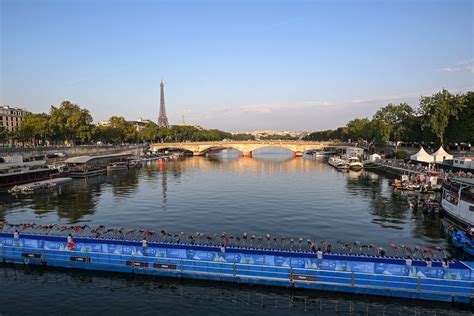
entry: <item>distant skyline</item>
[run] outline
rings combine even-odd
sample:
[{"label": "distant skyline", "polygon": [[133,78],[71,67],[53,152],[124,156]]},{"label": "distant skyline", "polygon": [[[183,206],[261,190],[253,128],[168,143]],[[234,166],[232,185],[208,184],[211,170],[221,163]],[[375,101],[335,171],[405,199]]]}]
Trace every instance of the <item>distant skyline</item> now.
[{"label": "distant skyline", "polygon": [[181,124],[183,116],[187,124],[232,131],[265,130],[320,130],[343,126],[353,117],[371,117],[377,109],[389,103],[406,102],[417,107],[420,95],[430,95],[444,88],[453,92],[474,90],[474,1],[449,0],[443,1],[262,1],[120,1],[0,0],[1,31],[0,48],[0,104],[24,107],[33,112],[48,112],[51,105],[59,105],[61,101],[68,100],[89,109],[96,123],[117,114],[131,120],[141,117],[157,121],[160,104],[160,81],[162,77],[166,88],[166,110],[170,124]]}]

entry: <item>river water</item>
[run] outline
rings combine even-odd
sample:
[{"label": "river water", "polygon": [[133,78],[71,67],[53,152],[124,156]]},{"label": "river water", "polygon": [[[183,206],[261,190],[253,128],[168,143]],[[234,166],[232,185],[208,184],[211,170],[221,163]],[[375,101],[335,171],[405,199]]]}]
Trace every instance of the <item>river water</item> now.
[{"label": "river water", "polygon": [[[292,159],[291,153],[278,150],[262,150],[254,153],[253,158],[239,157],[233,150],[213,157],[193,157],[180,160],[172,160],[160,165],[157,161],[148,163],[140,170],[75,181],[68,185],[45,193],[16,197],[0,192],[0,220],[16,223],[24,222],[101,225],[118,228],[135,228],[189,234],[199,231],[209,235],[224,232],[240,237],[244,231],[257,236],[268,234],[279,237],[325,240],[339,250],[338,239],[350,243],[376,244],[391,253],[390,242],[412,246],[450,249],[442,231],[439,218],[411,212],[406,197],[391,190],[389,177],[369,171],[341,173],[320,160],[301,158]],[[56,269],[24,268],[0,265],[0,283],[2,290],[0,297],[0,315],[65,313],[78,314],[91,312],[109,314],[128,312],[174,314],[240,314],[334,313],[349,314],[400,314],[421,313],[454,314],[467,312],[457,307],[441,304],[359,297],[329,293],[298,292],[282,289],[217,284],[217,283],[137,277],[102,273],[88,273]],[[20,299],[26,307],[12,303]]]}]

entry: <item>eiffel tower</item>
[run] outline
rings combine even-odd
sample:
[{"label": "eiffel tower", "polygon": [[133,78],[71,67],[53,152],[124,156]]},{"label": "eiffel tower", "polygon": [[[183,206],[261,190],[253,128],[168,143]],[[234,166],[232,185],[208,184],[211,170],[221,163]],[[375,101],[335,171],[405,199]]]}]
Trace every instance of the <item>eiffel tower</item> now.
[{"label": "eiffel tower", "polygon": [[158,121],[158,126],[161,127],[169,127],[168,119],[166,115],[165,103],[164,98],[164,86],[163,81],[161,81],[160,86],[160,107]]}]

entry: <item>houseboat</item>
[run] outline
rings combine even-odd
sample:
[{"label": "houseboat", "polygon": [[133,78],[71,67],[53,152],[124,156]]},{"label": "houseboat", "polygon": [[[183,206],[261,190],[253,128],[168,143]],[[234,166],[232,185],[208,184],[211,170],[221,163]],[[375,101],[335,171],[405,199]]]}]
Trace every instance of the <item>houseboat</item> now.
[{"label": "houseboat", "polygon": [[125,171],[129,169],[128,163],[126,162],[115,162],[107,165],[107,168],[106,166],[107,173],[111,173],[121,171]]},{"label": "houseboat", "polygon": [[9,189],[14,186],[48,179],[55,177],[58,173],[58,169],[48,167],[45,160],[39,160],[25,161],[22,156],[10,156],[6,157],[0,157],[0,191]]},{"label": "houseboat", "polygon": [[83,156],[73,157],[65,160],[65,164],[70,170],[70,176],[74,178],[81,178],[100,175],[107,173],[107,166],[114,163],[126,162],[130,154],[109,154],[111,155],[89,156]]},{"label": "houseboat", "polygon": [[442,202],[441,204],[443,209],[447,214],[463,224],[474,225],[474,178],[454,178],[443,185]]}]

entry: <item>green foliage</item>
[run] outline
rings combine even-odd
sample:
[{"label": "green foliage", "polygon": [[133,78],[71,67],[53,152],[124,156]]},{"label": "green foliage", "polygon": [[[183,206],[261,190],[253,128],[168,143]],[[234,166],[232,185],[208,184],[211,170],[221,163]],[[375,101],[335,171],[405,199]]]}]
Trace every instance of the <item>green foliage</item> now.
[{"label": "green foliage", "polygon": [[379,132],[381,133],[380,138],[386,140],[398,141],[405,138],[407,131],[407,124],[410,119],[414,114],[414,110],[406,103],[400,103],[399,105],[389,104],[377,111],[373,118],[373,120],[382,122],[379,125],[383,128]]},{"label": "green foliage", "polygon": [[303,136],[303,140],[312,141],[324,141],[339,140],[344,141],[348,139],[348,128],[344,127],[333,130],[326,130],[314,132],[304,137]]},{"label": "green foliage", "polygon": [[429,97],[422,97],[420,101],[420,112],[424,119],[421,127],[431,129],[437,137],[440,144],[444,144],[444,133],[451,119],[458,119],[458,114],[466,107],[465,100],[466,97],[460,94],[453,95],[445,89]]},{"label": "green foliage", "polygon": [[202,129],[192,126],[183,125],[179,126],[178,125],[167,128],[163,127],[159,127],[154,123],[149,123],[138,133],[138,138],[143,141],[173,142],[196,141],[220,141],[224,139],[232,139],[232,134],[215,129],[208,130]]},{"label": "green foliage", "polygon": [[407,159],[409,155],[407,151],[402,150],[398,150],[395,154],[395,158],[398,159]]},{"label": "green foliage", "polygon": [[232,135],[232,140],[240,141],[255,140],[255,138],[254,136],[250,134],[240,133],[241,134],[236,134]]},{"label": "green foliage", "polygon": [[450,120],[446,129],[445,134],[445,140],[448,142],[462,142],[460,141],[469,142],[474,145],[474,92],[470,91],[463,97],[462,102],[464,106],[462,110],[458,116]]},{"label": "green foliage", "polygon": [[352,120],[347,123],[348,133],[348,137],[352,139],[353,140],[368,140],[370,137],[371,131],[370,120],[367,118],[359,119],[357,118]]},{"label": "green foliage", "polygon": [[[437,140],[441,143],[445,141],[454,142],[469,142],[474,143],[474,92],[470,91],[464,94],[452,94],[444,89],[434,95],[420,98],[420,107],[415,111],[406,102],[397,105],[389,104],[377,111],[372,119],[366,118],[356,118],[348,122],[346,127],[339,128],[335,130],[328,130],[313,132],[302,139],[311,141],[332,141],[336,140],[345,141],[349,139],[366,141],[370,144],[384,144],[388,141],[429,142]],[[160,127],[150,121],[139,133],[131,122],[127,122],[124,117],[111,116],[109,126],[92,126],[92,117],[87,109],[82,108],[68,101],[63,101],[59,107],[51,106],[50,113],[30,114],[25,116],[18,130],[12,135],[5,129],[0,129],[0,142],[5,142],[11,137],[24,142],[30,142],[35,145],[48,141],[52,142],[87,143],[92,140],[116,144],[143,141],[151,142],[220,141],[225,139],[242,140],[254,140],[253,135],[241,134],[232,135],[226,132],[215,129],[207,130],[191,126],[172,126],[168,128]],[[289,135],[277,136],[265,136],[261,139],[291,140],[296,138]]]},{"label": "green foliage", "polygon": [[3,127],[0,127],[0,143],[5,143],[8,139],[9,135],[8,131],[5,127],[1,126]]},{"label": "green foliage", "polygon": [[59,141],[65,141],[74,143],[81,142],[85,142],[91,139],[92,133],[92,117],[87,109],[81,109],[78,105],[74,104],[69,101],[63,101],[58,108],[51,106],[49,117],[49,124],[53,141],[54,140]]},{"label": "green foliage", "polygon": [[44,143],[48,136],[50,132],[50,116],[44,113],[37,114],[29,113],[23,119],[21,124],[16,133],[17,140],[25,142],[26,141],[31,141],[36,146],[40,140]]},{"label": "green foliage", "polygon": [[265,135],[260,137],[261,140],[297,140],[298,138],[299,137],[295,137],[288,134],[284,135]]}]

